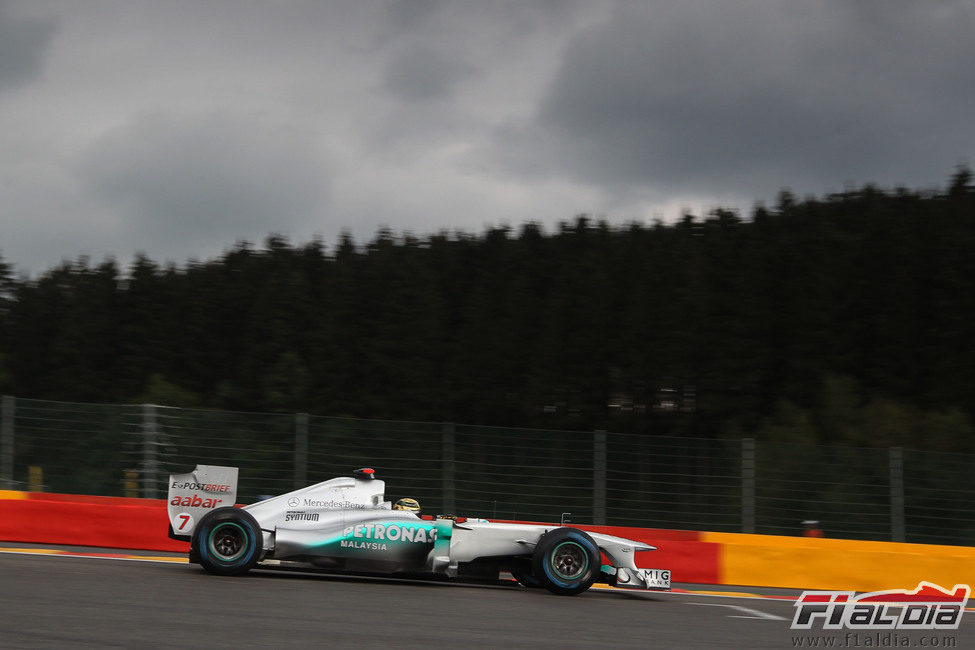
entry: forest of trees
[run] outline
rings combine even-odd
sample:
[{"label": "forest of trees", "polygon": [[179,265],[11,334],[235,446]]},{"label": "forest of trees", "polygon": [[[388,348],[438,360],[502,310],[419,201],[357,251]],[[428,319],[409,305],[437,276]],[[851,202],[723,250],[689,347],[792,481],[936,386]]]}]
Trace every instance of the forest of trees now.
[{"label": "forest of trees", "polygon": [[961,168],[942,191],[862,189],[802,201],[784,191],[775,206],[757,207],[746,217],[725,208],[670,224],[629,224],[619,228],[581,216],[548,232],[537,224],[420,237],[383,230],[364,246],[345,236],[332,248],[319,241],[294,245],[274,234],[259,248],[240,242],[215,260],[164,265],[139,255],[128,268],[80,259],[27,279],[0,258],[0,392],[20,397],[74,401],[151,403],[257,411],[302,411],[324,415],[713,437],[747,436],[792,442],[975,451],[972,421],[975,410],[975,192],[968,169]]}]

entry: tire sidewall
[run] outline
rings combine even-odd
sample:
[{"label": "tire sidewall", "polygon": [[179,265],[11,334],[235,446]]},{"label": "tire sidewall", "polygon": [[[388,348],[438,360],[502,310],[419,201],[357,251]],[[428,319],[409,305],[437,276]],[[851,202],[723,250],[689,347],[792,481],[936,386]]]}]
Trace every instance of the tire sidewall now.
[{"label": "tire sidewall", "polygon": [[[256,565],[262,551],[263,537],[260,527],[252,515],[244,510],[232,507],[225,507],[212,511],[204,517],[194,530],[191,546],[194,557],[208,572],[219,575],[240,575],[247,572]],[[232,526],[242,532],[245,542],[243,549],[229,561],[214,553],[211,548],[211,539],[214,533],[226,526]]]},{"label": "tire sidewall", "polygon": [[[551,592],[561,595],[575,595],[588,589],[594,582],[600,567],[600,556],[598,548],[593,539],[586,532],[573,528],[558,528],[546,533],[539,539],[532,560],[532,575],[540,584]],[[556,572],[552,565],[552,557],[554,552],[566,543],[575,545],[585,553],[587,564],[584,570],[576,577],[568,579]]]}]

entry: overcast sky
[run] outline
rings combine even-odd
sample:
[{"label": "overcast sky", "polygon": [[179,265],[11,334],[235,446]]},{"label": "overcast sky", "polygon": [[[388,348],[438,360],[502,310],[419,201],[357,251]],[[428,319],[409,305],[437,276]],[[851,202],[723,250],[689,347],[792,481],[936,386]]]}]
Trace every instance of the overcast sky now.
[{"label": "overcast sky", "polygon": [[0,255],[19,271],[36,275],[66,259],[114,257],[125,268],[139,250],[160,262],[210,258],[243,239],[259,245],[273,231],[299,244],[320,236],[330,248],[344,229],[364,244],[381,225],[422,236],[442,229],[481,232],[485,226],[539,221],[548,226],[585,212],[619,223],[673,218],[685,207],[698,214],[719,205],[739,208],[747,215],[757,200],[773,203],[780,188],[815,196],[868,182],[926,188],[944,185],[959,163],[971,161],[975,145],[975,0],[679,0],[615,2],[597,0],[266,2],[251,0],[0,1]]}]

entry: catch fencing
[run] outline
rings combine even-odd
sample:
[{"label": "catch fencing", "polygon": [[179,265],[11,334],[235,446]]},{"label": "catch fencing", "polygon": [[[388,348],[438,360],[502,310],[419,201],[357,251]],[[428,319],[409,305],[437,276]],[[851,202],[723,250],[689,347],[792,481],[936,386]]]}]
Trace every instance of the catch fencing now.
[{"label": "catch fencing", "polygon": [[246,503],[370,466],[386,481],[387,497],[413,496],[427,511],[519,520],[558,521],[565,512],[577,523],[790,535],[800,534],[802,520],[817,519],[828,537],[975,545],[975,485],[971,480],[975,456],[911,450],[798,445],[749,439],[716,439],[637,435],[620,433],[503,428],[447,423],[409,422],[176,408],[152,405],[113,405],[44,401],[3,396],[0,412],[0,488],[114,496],[165,497],[168,473],[190,471],[197,463],[240,467],[239,499]]}]

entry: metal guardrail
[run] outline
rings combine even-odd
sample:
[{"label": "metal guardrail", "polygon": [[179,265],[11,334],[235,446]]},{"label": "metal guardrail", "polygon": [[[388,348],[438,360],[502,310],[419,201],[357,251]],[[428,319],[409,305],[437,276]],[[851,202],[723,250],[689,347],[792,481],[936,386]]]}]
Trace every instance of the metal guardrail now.
[{"label": "metal guardrail", "polygon": [[615,433],[501,428],[437,422],[408,422],[175,408],[151,405],[82,404],[3,397],[0,407],[0,489],[41,489],[54,492],[162,498],[168,473],[189,470],[197,463],[239,466],[242,502],[349,473],[355,467],[372,466],[387,483],[387,495],[418,497],[426,510],[505,519],[557,521],[563,512],[570,511],[574,522],[666,528],[799,535],[801,520],[817,519],[829,537],[975,545],[975,485],[969,480],[975,456],[911,450],[798,445],[757,440],[686,438]]}]

